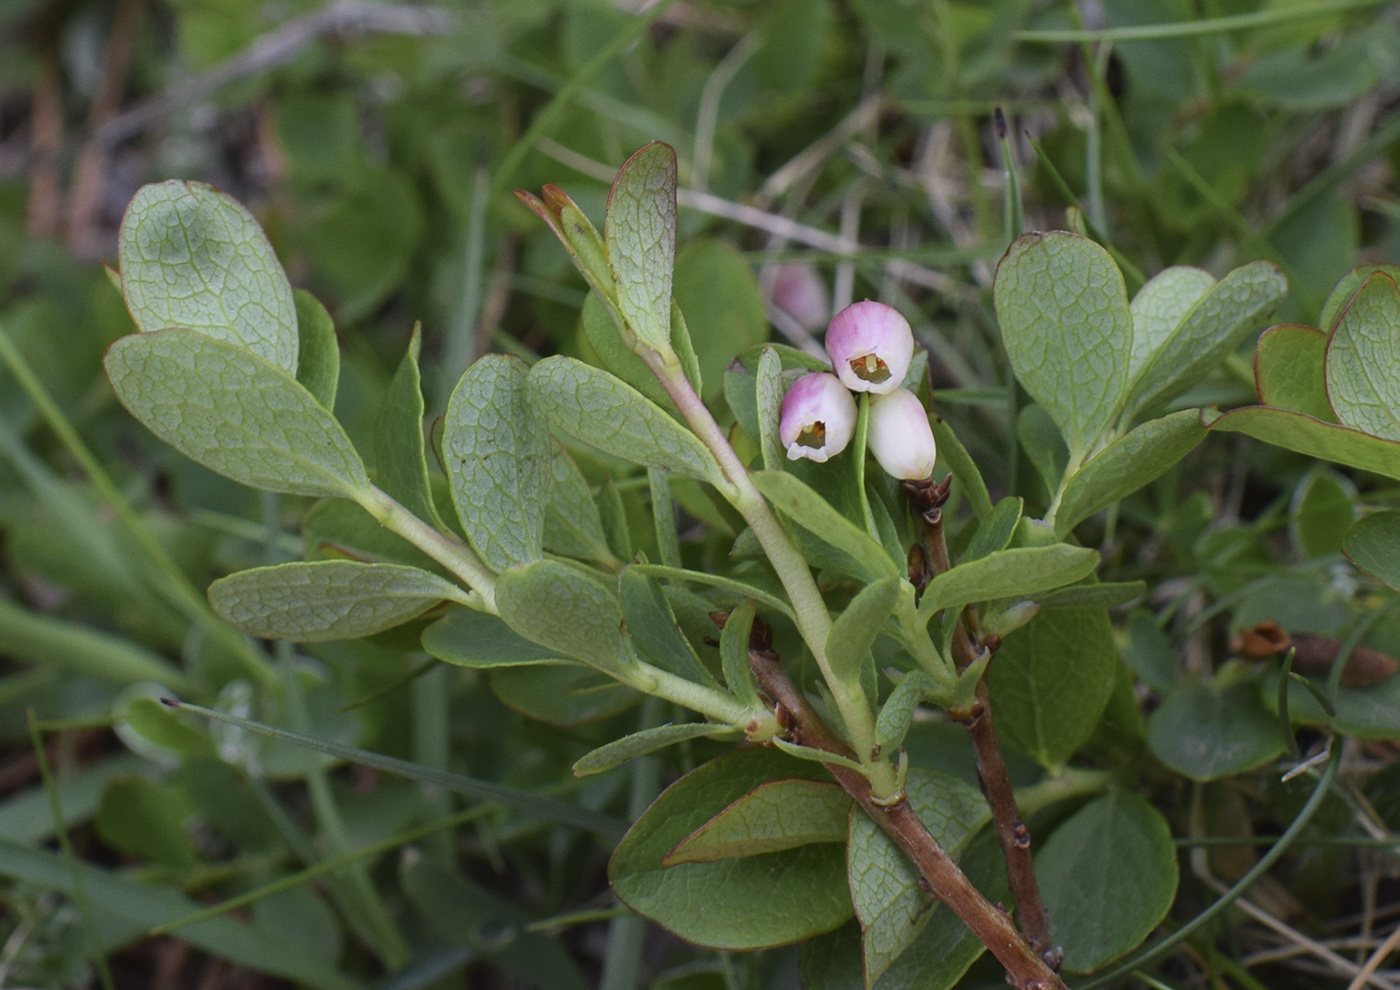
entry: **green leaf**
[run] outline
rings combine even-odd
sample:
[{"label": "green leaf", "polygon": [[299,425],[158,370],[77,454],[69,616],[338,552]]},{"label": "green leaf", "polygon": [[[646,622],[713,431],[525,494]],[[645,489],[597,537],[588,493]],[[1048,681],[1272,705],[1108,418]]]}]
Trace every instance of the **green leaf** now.
[{"label": "green leaf", "polygon": [[852,907],[846,884],[844,850],[836,843],[807,844],[796,849],[707,863],[684,863],[668,867],[661,862],[677,845],[741,797],[768,781],[790,778],[807,770],[804,764],[772,750],[757,748],[733,751],[694,770],[668,788],[636,822],[618,846],[609,865],[609,876],[617,896],[634,910],[692,943],[711,947],[744,950],[788,943],[833,929],[851,917]]},{"label": "green leaf", "polygon": [[123,337],[109,348],[105,361],[106,372],[122,404],[153,433],[196,462],[247,486],[285,494],[355,498],[370,485],[363,463],[337,420],[291,375],[243,347],[188,330],[172,329]]},{"label": "green leaf", "polygon": [[936,689],[935,683],[928,674],[920,670],[905,673],[879,711],[875,726],[876,743],[884,752],[900,746],[911,724],[915,710],[924,697]]},{"label": "green leaf", "polygon": [[616,594],[602,576],[582,566],[569,562],[546,559],[515,567],[501,573],[496,583],[496,603],[500,616],[515,632],[563,656],[578,660],[605,671],[616,671],[631,662],[631,655],[622,630],[623,616]]},{"label": "green leaf", "polygon": [[636,389],[662,408],[667,408],[671,405],[669,397],[655,375],[629,347],[621,335],[608,306],[596,291],[591,291],[585,299],[580,318],[580,324],[585,344],[593,350],[590,356],[584,348],[582,355]]},{"label": "green leaf", "polygon": [[573,764],[572,771],[577,778],[604,772],[631,760],[680,742],[704,736],[715,737],[736,731],[732,727],[707,723],[690,723],[672,724],[668,723],[628,735],[590,751]]},{"label": "green leaf", "polygon": [[403,565],[339,560],[293,562],[245,570],[215,581],[209,588],[209,600],[214,610],[228,622],[258,637],[310,642],[360,638],[399,625],[444,600],[465,601],[468,596],[462,589],[433,574]]},{"label": "green leaf", "polygon": [[1265,405],[1302,413],[1325,422],[1337,422],[1327,398],[1324,367],[1328,336],[1316,328],[1295,324],[1283,324],[1266,329],[1257,342],[1255,357],[1255,382],[1260,401]]},{"label": "green leaf", "polygon": [[[671,343],[687,380],[697,394],[704,395],[702,371],[686,321],[678,303],[673,300],[671,306]],[[717,385],[717,391],[723,386]]]},{"label": "green leaf", "polygon": [[333,410],[338,387],[340,362],[339,344],[331,316],[315,296],[303,289],[293,291],[297,322],[299,346],[296,377],[324,408]]},{"label": "green leaf", "polygon": [[1142,597],[1146,591],[1146,582],[1140,580],[1124,582],[1091,582],[1064,587],[1037,595],[1034,601],[1043,608],[1078,607],[1111,609],[1130,603]]},{"label": "green leaf", "polygon": [[1008,357],[1018,379],[1030,395],[1048,411],[1066,439],[1074,461],[1081,459],[1117,415],[1126,386],[1134,333],[1123,278],[1108,252],[1088,238],[1060,231],[1026,234],[1013,242],[997,268],[993,292],[996,311]]},{"label": "green leaf", "polygon": [[1097,552],[1091,549],[1060,544],[1036,547],[1020,547],[997,551],[976,560],[958,564],[929,582],[919,603],[918,616],[922,624],[939,611],[998,598],[1029,596],[1081,580],[1094,571],[1099,561]]},{"label": "green leaf", "polygon": [[1395,589],[1400,590],[1400,511],[1385,511],[1366,516],[1352,524],[1346,531],[1342,539],[1341,550],[1353,564]]},{"label": "green leaf", "polygon": [[962,555],[961,562],[967,563],[1006,549],[1010,543],[1020,519],[1024,504],[1022,498],[1009,496],[1000,500],[988,515],[983,518],[972,540]]},{"label": "green leaf", "polygon": [[1356,267],[1338,281],[1328,296],[1321,310],[1317,326],[1324,332],[1330,331],[1346,306],[1372,274],[1382,271],[1400,283],[1400,266],[1387,263],[1378,263]]},{"label": "green leaf", "polygon": [[499,667],[489,671],[489,682],[493,691],[506,706],[535,720],[566,729],[613,716],[635,705],[643,697],[637,691],[585,666],[568,664],[559,666]]},{"label": "green leaf", "polygon": [[1191,681],[1179,685],[1167,695],[1148,720],[1148,741],[1153,754],[1167,766],[1196,781],[1210,781],[1250,770],[1279,756],[1285,747],[1277,719],[1264,708],[1252,684],[1236,683],[1223,687]]},{"label": "green leaf", "polygon": [[102,795],[95,822],[98,833],[104,843],[116,850],[179,869],[192,867],[199,859],[193,841],[183,826],[192,811],[183,790],[139,776],[130,776],[109,782]]},{"label": "green leaf", "polygon": [[419,518],[442,530],[446,530],[432,502],[423,426],[424,410],[419,363],[421,344],[420,328],[415,326],[406,351],[390,382],[374,425],[374,449],[379,487]]},{"label": "green leaf", "polygon": [[212,758],[217,754],[207,732],[189,723],[188,717],[171,710],[158,702],[159,689],[151,684],[133,685],[121,693],[113,704],[114,728],[118,735],[129,748],[155,763],[168,765],[192,758]]},{"label": "green leaf", "polygon": [[421,639],[424,650],[442,661],[470,668],[487,668],[561,663],[562,658],[558,654],[517,634],[499,617],[470,608],[456,608],[424,630]]},{"label": "green leaf", "polygon": [[532,402],[545,414],[552,428],[567,436],[611,455],[651,467],[663,468],[721,485],[726,484],[712,455],[692,433],[630,386],[608,373],[564,356],[552,356],[533,365],[528,376]]},{"label": "green leaf", "polygon": [[746,707],[756,705],[759,701],[755,680],[748,662],[750,637],[756,612],[756,602],[750,598],[744,600],[730,612],[721,631],[720,644],[722,671],[727,686]]},{"label": "green leaf", "polygon": [[835,548],[848,558],[855,576],[868,581],[876,581],[889,575],[899,576],[899,569],[880,545],[863,530],[844,517],[815,491],[793,475],[783,471],[763,471],[752,474],[754,483],[773,506],[825,544]]},{"label": "green leaf", "polygon": [[[964,974],[986,949],[952,910],[934,903],[913,944],[900,954],[875,985],[873,990],[952,990],[962,979]],[[803,944],[803,977],[805,990],[851,990],[864,985],[863,972],[864,958],[858,924],[851,924],[831,934],[808,940]],[[967,847],[958,864],[975,886],[993,903],[1006,897],[1004,858],[995,837],[985,830]]]},{"label": "green leaf", "polygon": [[787,850],[814,843],[845,843],[848,830],[847,820],[852,804],[851,798],[836,784],[804,779],[783,779],[766,782],[739,798],[681,842],[661,860],[668,867],[683,863],[708,863]]},{"label": "green leaf", "polygon": [[1400,480],[1400,443],[1376,437],[1342,426],[1322,422],[1300,413],[1254,405],[1204,420],[1209,429],[1241,433],[1313,457],[1369,471]]},{"label": "green leaf", "polygon": [[859,684],[860,674],[868,663],[868,654],[899,598],[902,579],[896,576],[888,576],[865,586],[851,601],[833,623],[824,646],[834,675],[852,685]]},{"label": "green leaf", "polygon": [[1167,821],[1151,804],[1131,792],[1115,791],[1088,804],[1055,830],[1036,857],[1035,864],[1051,926],[1051,942],[1064,948],[1064,969],[1080,973],[1096,971],[1141,943],[1164,918],[1175,897],[1178,881],[1176,853]]},{"label": "green leaf", "polygon": [[[918,870],[896,844],[862,811],[854,808],[850,815],[850,836],[847,851],[848,880],[855,911],[862,929],[865,985],[870,987],[919,936],[934,910],[932,897],[920,888]],[[991,815],[987,803],[977,788],[947,774],[912,769],[905,788],[911,807],[949,856],[956,857]]]},{"label": "green leaf", "polygon": [[621,574],[618,582],[622,613],[633,642],[644,657],[663,669],[697,683],[715,685],[714,678],[701,662],[693,647],[681,631],[674,614],[659,584],[652,576],[628,566]]},{"label": "green leaf", "polygon": [[1173,266],[1161,271],[1147,282],[1134,297],[1129,307],[1132,320],[1133,334],[1129,373],[1130,380],[1142,369],[1150,357],[1162,346],[1192,309],[1217,283],[1209,273],[1197,268],[1186,266]]},{"label": "green leaf", "polygon": [[676,255],[673,290],[675,301],[687,321],[699,330],[693,340],[703,382],[709,383],[702,393],[707,402],[712,402],[722,394],[724,371],[737,354],[768,339],[768,324],[757,282],[744,255],[728,242],[712,238],[700,238],[689,241]]},{"label": "green leaf", "polygon": [[1047,496],[1060,490],[1069,459],[1069,452],[1058,428],[1044,407],[1038,404],[1031,404],[1021,409],[1016,418],[1016,433],[1018,442],[1045,483]]},{"label": "green leaf", "polygon": [[541,558],[550,464],[555,454],[543,418],[532,403],[527,384],[529,369],[519,358],[503,355],[487,355],[470,366],[457,384],[448,403],[442,452],[459,517],[473,548],[492,569],[500,570]]},{"label": "green leaf", "polygon": [[781,376],[781,360],[776,350],[770,347],[762,350],[756,373],[755,388],[759,446],[762,464],[765,469],[774,471],[783,469],[786,456],[779,434],[781,410],[784,388]]},{"label": "green leaf", "polygon": [[1356,519],[1357,490],[1349,479],[1335,471],[1317,464],[1304,477],[1295,490],[1289,510],[1289,533],[1295,549],[1306,560],[1338,553],[1341,549],[1344,535]]},{"label": "green leaf", "polygon": [[1112,694],[1118,655],[1106,612],[1095,609],[1058,609],[1039,613],[1031,622],[1005,639],[988,668],[987,678],[998,736],[1008,745],[1026,754],[1047,768],[1060,767],[1090,737]]},{"label": "green leaf", "polygon": [[[1332,698],[1334,711],[1331,716],[1323,709],[1312,692],[1328,693],[1326,677],[1307,678],[1311,687],[1294,680],[1289,684],[1289,714],[1293,724],[1329,726],[1350,738],[1369,740],[1393,740],[1400,737],[1400,677],[1392,676],[1368,688],[1339,686]],[[1277,719],[1277,677],[1263,677],[1259,684],[1259,695],[1264,707]],[[1275,734],[1279,728],[1275,720]]]},{"label": "green leaf", "polygon": [[1144,412],[1149,412],[1201,381],[1238,347],[1242,341],[1274,307],[1287,289],[1286,280],[1278,268],[1269,262],[1259,261],[1234,270],[1218,283],[1191,310],[1175,330],[1148,360],[1132,381],[1124,404],[1122,422],[1127,424]]},{"label": "green leaf", "polygon": [[134,322],[142,332],[179,328],[200,332],[224,342],[245,347],[285,372],[295,374],[298,360],[298,315],[290,284],[271,246],[256,220],[237,201],[203,183],[172,180],[143,186],[129,204],[121,225],[118,250],[123,294]]},{"label": "green leaf", "polygon": [[641,343],[664,354],[672,352],[670,323],[673,270],[675,259],[677,168],[675,150],[662,142],[652,142],[633,154],[620,169],[610,193],[605,228],[606,243],[615,278],[618,309]]},{"label": "green leaf", "polygon": [[1325,363],[1326,388],[1330,404],[1342,424],[1374,436],[1400,442],[1400,286],[1387,274],[1379,272],[1371,275],[1345,308],[1330,336]]},{"label": "green leaf", "polygon": [[977,518],[982,520],[991,511],[992,505],[985,482],[975,462],[949,424],[939,416],[931,416],[930,423],[934,434],[938,456],[946,465],[962,488]]},{"label": "green leaf", "polygon": [[1056,534],[1062,538],[1084,519],[1145,486],[1172,467],[1198,445],[1207,433],[1196,409],[1181,411],[1141,424],[1100,451],[1073,475],[1065,487],[1054,521]]},{"label": "green leaf", "polygon": [[553,442],[554,455],[550,461],[550,498],[544,519],[543,546],[552,553],[605,564],[615,562],[604,531],[599,510],[587,482],[574,460],[560,443]]}]

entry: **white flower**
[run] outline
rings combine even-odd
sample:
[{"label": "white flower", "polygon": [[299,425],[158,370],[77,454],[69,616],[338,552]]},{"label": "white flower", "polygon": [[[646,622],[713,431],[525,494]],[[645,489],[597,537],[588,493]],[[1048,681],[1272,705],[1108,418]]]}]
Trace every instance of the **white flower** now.
[{"label": "white flower", "polygon": [[897,478],[905,480],[922,480],[931,477],[936,459],[936,445],[926,411],[917,397],[910,391],[901,388],[887,393],[873,396],[870,401],[867,442],[869,448],[886,472]]},{"label": "white flower", "polygon": [[888,393],[901,386],[913,356],[913,338],[910,325],[898,311],[884,304],[867,300],[847,306],[831,320],[824,340],[836,374],[848,389],[879,394]]},{"label": "white flower", "polygon": [[841,452],[853,437],[857,415],[856,405],[850,393],[834,374],[816,371],[799,379],[787,390],[781,405],[779,436],[790,460],[806,458],[820,463]]}]

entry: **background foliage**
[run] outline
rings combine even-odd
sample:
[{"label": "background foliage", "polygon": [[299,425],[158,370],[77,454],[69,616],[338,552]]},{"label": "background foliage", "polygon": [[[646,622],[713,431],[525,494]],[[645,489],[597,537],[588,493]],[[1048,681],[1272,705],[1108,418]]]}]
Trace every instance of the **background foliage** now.
[{"label": "background foliage", "polygon": [[[725,393],[723,371],[737,352],[767,339],[811,347],[797,302],[774,302],[779,262],[810,263],[832,308],[869,296],[899,307],[928,351],[935,409],[970,452],[993,494],[1043,516],[1070,452],[1014,380],[998,327],[990,277],[1010,238],[1004,154],[1014,166],[1028,229],[1078,228],[1111,248],[1131,296],[1162,267],[1195,264],[1217,278],[1257,258],[1277,264],[1289,287],[1271,322],[1331,327],[1331,288],[1356,265],[1395,260],[1400,221],[1393,176],[1400,135],[1400,21],[1391,5],[1148,0],[1102,4],[877,0],[677,1],[638,11],[592,0],[438,5],[0,0],[0,323],[11,358],[0,369],[0,785],[1,983],[60,987],[108,977],[118,985],[495,986],[704,988],[860,985],[854,923],[797,946],[734,954],[694,949],[615,907],[606,867],[621,832],[672,779],[732,747],[698,737],[625,768],[574,780],[572,763],[600,744],[674,714],[578,667],[522,668],[508,643],[463,667],[440,664],[420,649],[422,622],[371,637],[253,651],[202,604],[213,579],[252,566],[350,551],[427,567],[344,502],[264,496],[221,479],[158,442],[118,406],[99,361],[133,321],[98,261],[115,261],[121,211],[145,181],[202,178],[250,206],[296,284],[326,303],[339,347],[339,374],[317,384],[378,478],[393,470],[397,440],[376,427],[411,391],[420,347],[429,419],[473,358],[489,352],[587,357],[632,378],[559,243],[509,193],[561,184],[598,224],[614,170],[635,147],[660,138],[680,153],[680,245],[673,292],[693,334],[707,399],[745,424],[749,411]],[[1292,631],[1400,656],[1393,559],[1366,556],[1395,537],[1350,528],[1363,513],[1395,506],[1395,482],[1220,431],[1143,491],[1065,524],[1103,556],[1102,582],[1145,581],[1146,595],[1106,623],[1081,609],[1052,609],[999,656],[991,681],[1017,785],[1049,789],[1106,770],[1117,786],[1043,804],[1031,821],[1070,970],[1098,970],[1128,949],[1112,937],[1133,918],[1084,908],[1083,889],[1171,900],[1165,861],[1132,876],[1103,869],[1102,839],[1170,825],[1182,879],[1164,928],[1177,929],[1259,861],[1254,847],[1286,829],[1313,788],[1308,778],[1279,781],[1329,724],[1347,734],[1338,781],[1287,854],[1233,911],[1214,915],[1150,972],[1170,985],[1347,986],[1391,930],[1400,724],[1394,684],[1337,686],[1335,717],[1271,666],[1236,659],[1231,637],[1270,617]],[[724,562],[741,525],[691,481],[671,478],[671,493],[694,525],[673,548],[651,515],[649,478],[580,454],[588,513],[541,524],[585,559]],[[1173,408],[1288,403],[1255,393],[1252,340],[1217,357]],[[329,754],[165,716],[153,698],[168,691],[323,740]],[[967,945],[936,912],[878,985],[920,986]],[[961,730],[920,720],[906,739],[916,765],[975,783]],[[754,764],[713,785],[715,809],[772,775],[760,754],[724,758]],[[281,882],[241,911],[154,935],[200,908]],[[669,602],[692,645],[716,638],[697,603]],[[412,761],[419,781],[367,766],[347,746]],[[986,841],[965,837],[964,867],[997,885]],[[998,985],[999,968],[983,959],[963,984]],[[1280,727],[1279,698],[1302,728],[1296,741]],[[982,534],[969,524],[951,532],[955,553]],[[1003,148],[991,120],[999,104],[1012,125]],[[1038,687],[1033,657],[1064,672]],[[843,922],[852,904],[804,905]],[[811,869],[842,869],[814,845]]]}]

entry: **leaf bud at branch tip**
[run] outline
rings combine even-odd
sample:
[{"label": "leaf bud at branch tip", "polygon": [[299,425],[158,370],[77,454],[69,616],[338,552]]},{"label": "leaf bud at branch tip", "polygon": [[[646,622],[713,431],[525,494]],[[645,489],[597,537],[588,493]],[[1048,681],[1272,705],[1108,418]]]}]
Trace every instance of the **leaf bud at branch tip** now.
[{"label": "leaf bud at branch tip", "polygon": [[826,348],[836,374],[846,387],[857,392],[888,393],[901,386],[912,361],[914,341],[910,325],[898,311],[884,304],[867,300],[847,307],[834,317],[827,328]]},{"label": "leaf bud at branch tip", "polygon": [[838,454],[848,445],[853,436],[857,418],[857,408],[851,394],[836,376],[825,372],[815,372],[798,379],[788,390],[781,404],[779,436],[790,460],[807,459],[820,463]]}]

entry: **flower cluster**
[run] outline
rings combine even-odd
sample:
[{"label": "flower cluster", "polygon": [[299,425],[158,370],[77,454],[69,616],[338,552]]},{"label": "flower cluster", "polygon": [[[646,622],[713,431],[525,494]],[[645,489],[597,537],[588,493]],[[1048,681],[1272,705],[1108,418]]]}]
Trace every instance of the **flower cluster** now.
[{"label": "flower cluster", "polygon": [[913,335],[909,324],[894,308],[867,300],[847,307],[834,317],[827,330],[826,347],[835,373],[817,372],[803,376],[790,387],[782,401],[779,435],[790,459],[806,458],[821,463],[841,452],[853,437],[858,410],[851,392],[870,392],[868,445],[883,469],[899,479],[922,480],[931,476],[937,451],[926,412],[916,395],[900,387],[913,357]]}]

